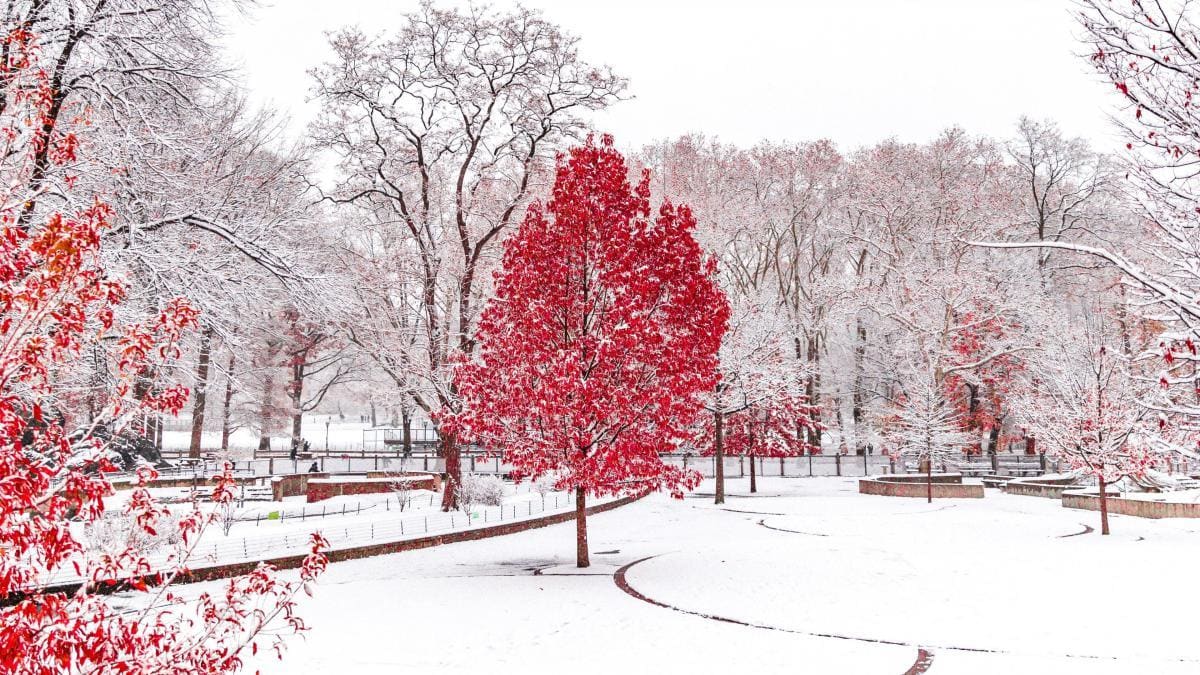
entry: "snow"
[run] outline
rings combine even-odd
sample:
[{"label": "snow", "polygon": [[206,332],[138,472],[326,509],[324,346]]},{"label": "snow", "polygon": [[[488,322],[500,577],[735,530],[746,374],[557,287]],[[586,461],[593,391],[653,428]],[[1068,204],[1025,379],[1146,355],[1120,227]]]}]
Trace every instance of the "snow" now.
[{"label": "snow", "polygon": [[[739,670],[760,673],[903,673],[915,662],[919,645],[935,653],[931,673],[1153,673],[1160,675],[1200,672],[1191,619],[1193,564],[1200,554],[1200,521],[1141,519],[1112,515],[1113,535],[1081,534],[1085,525],[1097,526],[1097,513],[1064,509],[1054,500],[989,492],[983,500],[915,500],[859,495],[851,478],[759,479],[760,495],[746,497],[747,481],[731,481],[731,497],[722,509],[698,494],[677,502],[658,495],[589,519],[593,567],[582,574],[572,566],[575,534],[571,523],[490,539],[334,564],[300,611],[313,630],[302,639],[292,639],[283,664],[264,658],[248,661],[247,672],[354,673],[524,671],[588,673]],[[639,593],[688,613],[649,604],[621,591],[613,580],[616,569],[642,559],[627,570],[627,582]],[[701,616],[732,618],[757,628]],[[697,492],[712,493],[710,481]]]}]

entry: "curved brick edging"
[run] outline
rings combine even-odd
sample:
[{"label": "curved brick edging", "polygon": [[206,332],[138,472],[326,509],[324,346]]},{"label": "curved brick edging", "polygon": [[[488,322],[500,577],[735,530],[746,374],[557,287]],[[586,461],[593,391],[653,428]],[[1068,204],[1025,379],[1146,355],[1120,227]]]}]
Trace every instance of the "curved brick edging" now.
[{"label": "curved brick edging", "polygon": [[782,532],[804,535],[822,537],[828,537],[828,534],[806,532],[794,530],[768,525],[765,523],[765,519],[758,520],[758,525],[767,529]]},{"label": "curved brick edging", "polygon": [[930,485],[924,482],[896,481],[886,481],[873,478],[861,478],[859,482],[859,493],[880,496],[915,498],[926,498],[931,492],[933,498],[984,498],[984,487],[980,484],[963,484],[959,482],[934,482]]},{"label": "curved brick edging", "polygon": [[[618,569],[613,577],[618,588],[632,597],[652,605],[685,614],[719,622],[792,634],[856,642],[918,648],[918,659],[904,675],[921,675],[931,667],[935,650],[982,654],[1010,655],[1016,653],[1005,649],[929,644],[923,646],[903,641],[801,630],[744,621],[682,608],[649,597],[632,587],[627,580],[627,573],[634,566],[660,556],[652,555],[631,562]],[[1095,660],[1119,662],[1121,658],[1116,656],[1063,653],[1060,658]],[[1167,657],[1163,660],[1176,663],[1200,663],[1200,659]]]},{"label": "curved brick edging", "polygon": [[[627,571],[636,565],[659,556],[648,556],[629,563],[618,569],[613,575],[615,583],[619,589],[634,598],[655,606],[714,621],[754,628],[807,636],[906,647],[915,646],[904,642],[798,630],[764,624],[759,624],[685,609],[656,600],[645,595],[633,588],[627,580]],[[921,675],[927,671],[933,660],[933,653],[924,647],[918,647],[917,661],[902,675]],[[965,651],[989,652],[990,650],[969,649]]]},{"label": "curved brick edging", "polygon": [[[1200,503],[1174,503],[1120,498],[1110,495],[1107,499],[1107,509],[1110,514],[1116,514],[1155,519],[1164,518],[1200,518]],[[1062,507],[1095,511],[1100,510],[1100,500],[1098,496],[1081,493],[1065,492],[1062,496]]]},{"label": "curved brick edging", "polygon": [[914,663],[903,675],[922,675],[927,672],[933,664],[934,656],[933,652],[924,648],[919,648],[917,659]]},{"label": "curved brick edging", "polygon": [[1071,533],[1063,535],[1058,535],[1057,538],[1067,538],[1077,536],[1085,535],[1094,532],[1094,528],[1086,524],[1081,523],[1081,525],[1084,529],[1078,532]]},{"label": "curved brick edging", "polygon": [[[572,510],[543,517],[393,542],[364,545],[327,551],[326,556],[330,563],[422,549],[456,542],[471,541],[527,531],[574,520],[576,511]],[[225,564],[193,569],[179,575],[173,584],[187,584],[240,576],[250,573],[261,563],[267,563],[280,570],[300,568],[306,555],[298,554],[269,559]],[[589,507],[585,510],[589,516],[618,508],[635,502],[649,495],[649,491]],[[102,581],[93,586],[92,593],[109,594],[130,589],[129,581],[123,581],[112,584]],[[74,583],[45,588],[42,593],[74,593],[81,584]],[[0,606],[16,605],[23,597],[13,594],[0,600]],[[146,577],[146,586],[155,585],[154,577]]]}]

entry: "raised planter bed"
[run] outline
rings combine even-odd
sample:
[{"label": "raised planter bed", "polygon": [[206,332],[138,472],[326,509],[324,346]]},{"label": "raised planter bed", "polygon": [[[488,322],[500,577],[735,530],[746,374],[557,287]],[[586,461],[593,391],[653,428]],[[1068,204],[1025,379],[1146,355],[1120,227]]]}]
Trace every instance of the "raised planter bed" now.
[{"label": "raised planter bed", "polygon": [[1076,479],[1072,477],[1056,478],[1038,478],[1020,478],[1009,481],[1004,487],[1004,491],[1008,494],[1056,499],[1061,499],[1066,491],[1077,490],[1081,487],[1076,484]]},{"label": "raised planter bed", "polygon": [[[885,475],[873,478],[864,478],[859,480],[859,492],[863,494],[897,497],[926,498],[931,492],[924,475],[911,474],[909,475]],[[932,498],[984,498],[984,487],[980,484],[963,484],[961,474],[933,474],[932,479]]]},{"label": "raised planter bed", "polygon": [[[1138,499],[1129,499],[1111,495],[1106,499],[1108,513],[1148,518],[1200,518],[1200,503],[1154,501]],[[1077,491],[1067,491],[1062,494],[1062,505],[1067,508],[1100,511],[1100,499],[1098,495]]]}]

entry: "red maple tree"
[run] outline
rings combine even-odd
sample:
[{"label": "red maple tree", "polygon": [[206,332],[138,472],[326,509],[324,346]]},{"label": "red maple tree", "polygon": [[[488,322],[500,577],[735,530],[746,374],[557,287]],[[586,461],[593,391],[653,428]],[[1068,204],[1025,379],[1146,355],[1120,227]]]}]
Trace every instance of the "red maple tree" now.
[{"label": "red maple tree", "polygon": [[606,135],[598,146],[592,139],[560,158],[551,202],[531,205],[518,231],[506,243],[502,270],[496,274],[496,296],[483,313],[478,335],[481,357],[460,369],[457,380],[465,406],[452,425],[463,437],[502,453],[522,477],[556,476],[556,488],[576,491],[577,566],[588,566],[585,497],[663,488],[676,496],[698,484],[699,474],[662,463],[659,454],[674,451],[688,436],[706,393],[716,384],[718,351],[728,318],[728,302],[712,278],[716,263],[704,256],[693,236],[695,221],[689,208],[664,202],[652,220],[648,171],[643,171],[639,184],[631,186],[625,161]]},{"label": "red maple tree", "polygon": [[[179,340],[197,324],[197,313],[184,299],[172,299],[150,322],[121,325],[114,311],[126,295],[124,285],[109,276],[100,259],[101,237],[114,213],[98,199],[81,208],[39,215],[34,201],[51,190],[46,181],[36,179],[40,154],[65,170],[75,162],[79,141],[64,118],[50,115],[54,104],[49,77],[39,65],[36,37],[19,27],[0,37],[0,192],[0,437],[0,662],[0,673],[230,673],[242,666],[239,656],[276,618],[298,631],[305,626],[293,612],[293,596],[323,569],[322,539],[315,534],[298,583],[279,582],[268,565],[230,581],[222,594],[204,593],[188,604],[171,592],[171,582],[183,575],[201,532],[217,515],[197,509],[182,514],[176,526],[167,524],[167,509],[154,502],[144,485],[155,473],[144,468],[123,512],[139,532],[152,537],[159,528],[178,527],[179,539],[163,564],[136,543],[98,553],[83,546],[74,525],[94,522],[104,514],[104,498],[114,491],[103,472],[114,470],[112,445],[142,414],[178,413],[189,392],[179,385],[149,390],[139,384],[179,357]],[[60,385],[85,364],[79,355],[96,348],[111,351],[115,382],[102,409],[89,416],[74,414],[72,397]],[[97,592],[126,586],[142,593],[131,611],[118,611]],[[226,503],[234,498],[228,473],[213,492],[213,502]],[[80,581],[70,594],[49,588],[73,575]],[[66,196],[74,181],[67,175],[55,196]]]}]

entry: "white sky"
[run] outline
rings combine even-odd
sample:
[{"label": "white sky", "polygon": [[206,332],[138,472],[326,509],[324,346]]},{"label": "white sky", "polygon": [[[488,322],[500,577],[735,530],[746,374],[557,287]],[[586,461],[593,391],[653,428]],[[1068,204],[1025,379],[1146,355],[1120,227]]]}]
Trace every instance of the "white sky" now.
[{"label": "white sky", "polygon": [[[1009,136],[1020,114],[1057,119],[1067,133],[1087,137],[1101,150],[1116,150],[1121,143],[1110,132],[1107,116],[1119,102],[1110,85],[1102,84],[1077,54],[1081,49],[1068,0],[729,0],[723,2],[654,0],[526,0],[525,5],[541,9],[546,17],[581,37],[580,51],[587,61],[607,64],[629,79],[632,98],[595,117],[596,127],[614,134],[625,147],[695,131],[747,146],[759,140],[833,139],[843,151],[893,136],[905,141],[924,141],[955,123],[976,134]],[[328,57],[323,32],[353,23],[372,33],[398,26],[401,15],[417,6],[417,0],[265,0],[268,4],[231,26],[229,57],[240,65],[255,102],[274,105],[289,115],[298,134],[312,115],[306,70]],[[497,8],[511,6],[511,0],[494,0]]]}]

